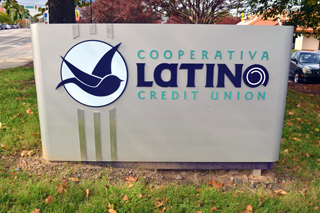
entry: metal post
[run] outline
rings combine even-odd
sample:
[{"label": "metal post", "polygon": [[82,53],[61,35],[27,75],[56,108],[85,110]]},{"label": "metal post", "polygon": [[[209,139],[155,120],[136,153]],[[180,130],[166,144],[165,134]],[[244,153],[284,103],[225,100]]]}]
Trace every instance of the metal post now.
[{"label": "metal post", "polygon": [[92,0],[90,0],[90,20],[91,18],[90,23],[92,23]]}]

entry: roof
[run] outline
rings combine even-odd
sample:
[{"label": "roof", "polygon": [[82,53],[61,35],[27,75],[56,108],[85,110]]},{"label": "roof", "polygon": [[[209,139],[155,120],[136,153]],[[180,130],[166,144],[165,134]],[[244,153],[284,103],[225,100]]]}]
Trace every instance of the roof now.
[{"label": "roof", "polygon": [[[268,18],[267,20],[262,19],[261,15],[260,17],[252,15],[250,16],[248,16],[247,19],[245,19],[236,25],[252,25],[269,26],[274,26],[278,25],[279,27],[279,23],[278,21],[274,21],[272,18]],[[312,28],[308,28],[304,31],[306,31],[306,33],[314,33],[314,31]],[[283,23],[286,21],[286,17],[282,15],[283,16],[280,16],[281,23]],[[296,32],[300,32],[302,31],[302,27],[297,27],[295,31]]]}]

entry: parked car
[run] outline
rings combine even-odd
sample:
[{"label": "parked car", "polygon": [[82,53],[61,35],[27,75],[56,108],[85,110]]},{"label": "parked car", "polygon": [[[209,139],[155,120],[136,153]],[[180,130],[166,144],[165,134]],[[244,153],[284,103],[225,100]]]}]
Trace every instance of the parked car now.
[{"label": "parked car", "polygon": [[10,25],[6,24],[1,24],[1,28],[2,27],[5,29],[10,29],[12,27]]},{"label": "parked car", "polygon": [[314,83],[316,82],[320,82],[320,53],[305,51],[296,51],[291,55],[291,59],[289,71],[289,77],[293,77],[294,82],[296,83],[303,82],[310,82]]}]

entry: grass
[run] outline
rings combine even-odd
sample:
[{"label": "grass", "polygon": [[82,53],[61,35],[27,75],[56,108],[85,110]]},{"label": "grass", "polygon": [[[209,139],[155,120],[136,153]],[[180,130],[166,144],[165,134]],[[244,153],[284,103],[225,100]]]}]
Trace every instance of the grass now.
[{"label": "grass", "polygon": [[[79,184],[71,182],[66,185],[62,182],[58,180],[51,180],[47,178],[38,179],[23,173],[13,175],[9,174],[1,176],[0,201],[0,212],[30,212],[38,208],[43,212],[107,212],[111,209],[115,209],[118,212],[156,212],[165,209],[166,212],[208,212],[215,207],[217,212],[244,212],[249,204],[255,212],[311,212],[314,207],[319,201],[319,193],[317,188],[312,188],[308,193],[316,196],[308,196],[294,193],[284,196],[273,194],[260,189],[255,193],[249,191],[235,190],[229,192],[225,192],[213,188],[205,184],[201,186],[189,185],[169,185],[161,187],[155,187],[152,189],[146,186],[140,180],[131,187],[127,184],[110,185],[106,187],[110,183],[107,178],[97,181],[84,181]],[[60,183],[66,190],[59,194],[57,189]],[[49,203],[45,200],[52,195],[52,202]],[[86,197],[87,188],[89,191]],[[127,199],[123,199],[126,195]]]},{"label": "grass", "polygon": [[[28,68],[20,68],[1,70],[0,73],[0,99],[1,103],[0,108],[0,121],[2,125],[0,132],[0,137],[1,143],[6,145],[11,148],[5,150],[10,153],[24,149],[33,149],[40,148],[40,133],[36,94],[34,76],[32,67]],[[32,110],[27,114],[28,109]]]},{"label": "grass", "polygon": [[211,212],[244,212],[251,205],[254,212],[318,212],[317,207],[320,207],[320,116],[320,97],[301,93],[288,89],[287,101],[280,155],[280,159],[276,164],[274,171],[281,176],[292,177],[296,179],[293,183],[278,184],[289,194],[279,195],[271,190],[260,187],[254,192],[248,188],[245,184],[236,186],[228,190],[221,188],[216,188],[205,182],[198,184],[191,183],[180,185],[173,183],[163,185],[146,182],[143,177],[139,177],[138,181],[129,183],[124,182],[116,183],[109,180],[108,167],[101,179],[83,179],[79,182],[75,181],[62,182],[60,175],[50,176],[43,174],[39,175],[29,174],[25,171],[17,172],[11,164],[7,169],[6,157],[13,156],[18,157],[22,150],[41,150],[41,144],[33,69],[33,67],[0,70],[0,120],[1,124],[0,133],[0,212],[31,212],[37,209],[43,212],[112,212],[113,208],[117,212]]}]

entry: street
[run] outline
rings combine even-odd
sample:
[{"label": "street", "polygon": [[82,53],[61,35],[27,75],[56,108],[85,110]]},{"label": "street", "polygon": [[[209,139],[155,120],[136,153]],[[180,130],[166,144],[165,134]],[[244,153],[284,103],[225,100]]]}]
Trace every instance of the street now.
[{"label": "street", "polygon": [[1,30],[0,33],[0,60],[15,58],[19,58],[23,57],[23,58],[32,56],[31,41],[31,33],[30,29],[26,28],[28,29],[17,29]]},{"label": "street", "polygon": [[15,29],[1,30],[0,33],[0,69],[11,67],[12,67],[13,63],[18,65],[32,61],[32,53],[31,36],[31,32],[29,28],[25,29]]}]

